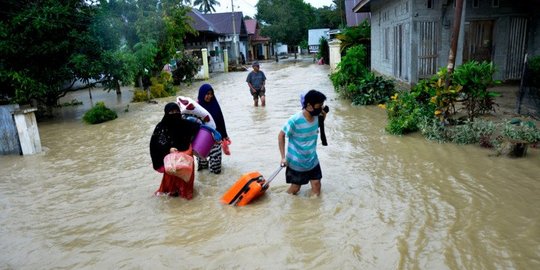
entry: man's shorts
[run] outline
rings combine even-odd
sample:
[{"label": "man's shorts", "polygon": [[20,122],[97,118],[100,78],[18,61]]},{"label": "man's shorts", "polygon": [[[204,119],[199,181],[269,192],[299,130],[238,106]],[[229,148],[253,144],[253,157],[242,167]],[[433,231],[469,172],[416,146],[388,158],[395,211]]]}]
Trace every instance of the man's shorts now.
[{"label": "man's shorts", "polygon": [[301,171],[296,171],[287,167],[286,170],[286,183],[290,184],[303,185],[308,184],[310,180],[321,180],[322,176],[322,174],[320,164],[317,164],[314,168],[308,171],[300,172]]},{"label": "man's shorts", "polygon": [[252,95],[254,99],[258,99],[260,97],[265,96],[265,89],[259,89],[254,92],[256,93],[253,93],[250,89],[250,92]]}]

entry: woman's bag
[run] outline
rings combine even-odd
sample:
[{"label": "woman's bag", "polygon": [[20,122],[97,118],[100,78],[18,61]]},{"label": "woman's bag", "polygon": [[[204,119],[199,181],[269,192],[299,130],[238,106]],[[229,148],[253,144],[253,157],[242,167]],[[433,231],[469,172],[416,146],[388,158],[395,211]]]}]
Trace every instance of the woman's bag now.
[{"label": "woman's bag", "polygon": [[183,152],[177,151],[169,154],[164,157],[164,163],[165,173],[176,176],[180,178],[186,182],[189,182],[191,175],[193,171],[194,161],[193,157],[187,152],[192,150],[190,150]]},{"label": "woman's bag", "polygon": [[229,155],[231,154],[230,152],[229,145],[231,144],[231,140],[229,139],[223,139],[221,143],[222,145],[222,149],[225,155]]}]

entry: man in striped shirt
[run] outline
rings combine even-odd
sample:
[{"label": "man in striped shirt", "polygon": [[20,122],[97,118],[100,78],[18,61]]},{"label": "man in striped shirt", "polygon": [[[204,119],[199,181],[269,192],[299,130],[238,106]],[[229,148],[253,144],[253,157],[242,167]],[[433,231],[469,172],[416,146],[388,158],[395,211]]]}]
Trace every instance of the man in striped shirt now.
[{"label": "man in striped shirt", "polygon": [[[291,184],[287,192],[294,195],[298,193],[302,185],[311,183],[311,195],[320,196],[321,182],[322,174],[316,150],[318,134],[319,115],[326,116],[326,112],[322,111],[326,97],[323,93],[315,90],[310,90],[304,97],[303,106],[303,110],[291,116],[280,132],[278,138],[278,143],[281,156],[281,164],[287,166],[286,173],[286,182]],[[285,156],[285,137],[288,137],[287,151]]]}]

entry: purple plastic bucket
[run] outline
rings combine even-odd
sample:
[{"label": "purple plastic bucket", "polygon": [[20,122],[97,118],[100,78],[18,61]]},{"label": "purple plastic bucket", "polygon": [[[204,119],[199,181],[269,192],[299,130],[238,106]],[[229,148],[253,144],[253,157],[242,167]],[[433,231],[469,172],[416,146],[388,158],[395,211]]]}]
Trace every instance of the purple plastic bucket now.
[{"label": "purple plastic bucket", "polygon": [[210,151],[212,147],[215,143],[215,141],[211,130],[204,126],[201,126],[200,130],[199,131],[195,137],[192,143],[192,148],[195,154],[196,155],[202,158],[206,158],[210,152]]}]

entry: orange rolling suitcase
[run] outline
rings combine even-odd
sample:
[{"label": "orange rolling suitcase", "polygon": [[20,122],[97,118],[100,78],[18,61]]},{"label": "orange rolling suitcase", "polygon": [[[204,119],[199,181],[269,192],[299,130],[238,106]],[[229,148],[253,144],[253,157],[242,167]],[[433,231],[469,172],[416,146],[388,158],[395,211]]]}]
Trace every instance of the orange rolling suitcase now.
[{"label": "orange rolling suitcase", "polygon": [[221,203],[238,206],[244,206],[248,204],[255,199],[263,195],[268,188],[270,183],[281,170],[284,167],[280,166],[270,177],[268,180],[265,180],[263,176],[258,172],[250,172],[245,174],[241,176],[229,190],[225,193],[221,199]]}]

